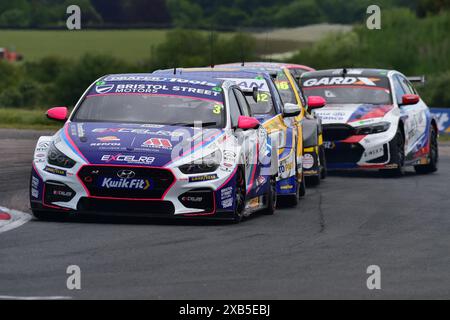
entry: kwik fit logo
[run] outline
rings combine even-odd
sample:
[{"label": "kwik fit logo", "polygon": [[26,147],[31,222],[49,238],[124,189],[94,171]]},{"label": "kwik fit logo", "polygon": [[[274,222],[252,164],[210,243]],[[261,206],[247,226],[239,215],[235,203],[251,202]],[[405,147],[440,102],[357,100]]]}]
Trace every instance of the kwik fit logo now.
[{"label": "kwik fit logo", "polygon": [[122,179],[108,178],[104,178],[101,184],[102,189],[103,188],[110,189],[118,189],[141,190],[147,190],[151,189],[152,185],[150,180],[144,179]]}]

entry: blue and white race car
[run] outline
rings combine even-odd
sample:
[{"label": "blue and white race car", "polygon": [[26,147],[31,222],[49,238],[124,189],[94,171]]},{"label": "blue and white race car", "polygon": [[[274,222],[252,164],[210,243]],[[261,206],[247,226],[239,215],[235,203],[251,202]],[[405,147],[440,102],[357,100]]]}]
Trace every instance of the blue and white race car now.
[{"label": "blue and white race car", "polygon": [[80,214],[95,214],[164,217],[196,217],[200,216],[237,221],[257,210],[263,210],[268,214],[273,214],[276,206],[276,179],[278,168],[277,155],[271,153],[271,145],[267,133],[256,118],[251,117],[250,107],[241,90],[232,82],[206,78],[196,78],[181,76],[158,76],[146,74],[107,75],[94,82],[83,95],[70,116],[66,107],[52,108],[46,113],[49,118],[65,122],[64,127],[53,136],[45,136],[40,138],[35,149],[30,190],[31,209],[37,218],[61,217]]},{"label": "blue and white race car", "polygon": [[307,96],[320,96],[326,99],[327,105],[323,108],[314,111],[322,119],[328,169],[380,169],[387,173],[395,175],[402,175],[406,166],[413,166],[418,173],[429,173],[437,171],[439,158],[438,145],[438,130],[437,123],[431,114],[429,109],[407,77],[397,71],[391,70],[365,69],[335,69],[304,73],[301,78],[302,88]]}]

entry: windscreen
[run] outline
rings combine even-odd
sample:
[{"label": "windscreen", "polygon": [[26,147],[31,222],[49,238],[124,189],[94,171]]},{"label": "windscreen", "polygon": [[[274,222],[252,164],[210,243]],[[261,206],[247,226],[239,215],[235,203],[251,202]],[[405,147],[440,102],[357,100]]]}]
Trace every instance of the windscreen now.
[{"label": "windscreen", "polygon": [[206,90],[202,88],[169,84],[160,84],[152,86],[144,85],[115,85],[101,84],[96,87],[84,100],[77,110],[72,120],[78,122],[107,122],[130,123],[146,123],[168,125],[193,126],[197,122],[201,122],[203,126],[218,128],[225,127],[226,112],[224,107],[222,89],[218,88]]},{"label": "windscreen", "polygon": [[279,71],[275,79],[275,83],[280,94],[283,104],[289,103],[294,104],[298,104],[296,96],[293,88],[286,74],[282,71]]},{"label": "windscreen", "polygon": [[302,78],[303,91],[307,97],[314,96],[320,96],[326,99],[327,104],[368,104],[383,105],[392,104],[391,92],[388,78],[384,77],[356,77],[351,76],[347,77],[312,77]]},{"label": "windscreen", "polygon": [[[234,81],[241,89],[244,93],[249,104],[251,108],[253,115],[258,115],[275,114],[275,109],[272,97],[269,86],[266,79],[259,77],[255,79],[231,78],[222,79],[224,80]],[[253,96],[253,87],[258,89],[257,101],[256,102]]]}]

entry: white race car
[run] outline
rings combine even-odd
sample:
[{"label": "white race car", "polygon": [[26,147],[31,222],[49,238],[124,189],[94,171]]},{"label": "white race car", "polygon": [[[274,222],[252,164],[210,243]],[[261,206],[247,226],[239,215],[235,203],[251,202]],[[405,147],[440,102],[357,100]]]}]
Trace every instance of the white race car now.
[{"label": "white race car", "polygon": [[354,168],[383,169],[395,175],[403,174],[405,166],[414,166],[417,173],[427,173],[437,171],[439,158],[438,145],[438,130],[437,123],[411,83],[404,75],[397,71],[366,69],[338,69],[304,73],[301,78],[302,88],[307,96],[320,96],[326,99],[327,104],[324,108],[315,110],[315,114],[322,119],[328,169],[350,169]]},{"label": "white race car", "polygon": [[69,117],[66,107],[50,109],[47,114],[49,118],[65,122],[64,127],[53,136],[41,137],[37,144],[34,156],[30,190],[31,207],[36,218],[44,218],[82,214],[95,214],[164,217],[206,217],[238,221],[257,210],[262,210],[273,215],[276,205],[276,178],[278,170],[277,154],[271,152],[271,144],[266,131],[252,115],[243,93],[233,82],[206,78],[200,79],[181,76],[158,76],[146,74],[107,75],[93,83],[84,94]]}]

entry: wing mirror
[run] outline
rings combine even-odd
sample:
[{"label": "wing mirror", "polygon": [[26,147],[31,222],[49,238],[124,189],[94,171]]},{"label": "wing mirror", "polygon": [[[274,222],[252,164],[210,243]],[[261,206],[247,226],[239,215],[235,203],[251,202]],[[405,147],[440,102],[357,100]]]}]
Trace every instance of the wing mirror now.
[{"label": "wing mirror", "polygon": [[67,120],[68,116],[68,108],[66,107],[56,107],[48,110],[46,114],[47,118],[53,120],[57,121],[64,122]]},{"label": "wing mirror", "polygon": [[309,110],[321,108],[325,106],[326,105],[326,101],[323,97],[317,96],[311,96],[307,98],[309,99],[308,100],[307,102]]},{"label": "wing mirror", "polygon": [[245,130],[252,129],[257,129],[260,127],[260,123],[256,118],[245,116],[240,116],[238,120],[238,128],[241,129]]},{"label": "wing mirror", "polygon": [[402,96],[402,105],[414,105],[418,103],[419,103],[420,99],[421,98],[417,95],[413,94],[406,94]]},{"label": "wing mirror", "polygon": [[291,117],[295,117],[301,114],[301,108],[299,105],[288,103],[284,104],[283,117],[287,118]]}]

